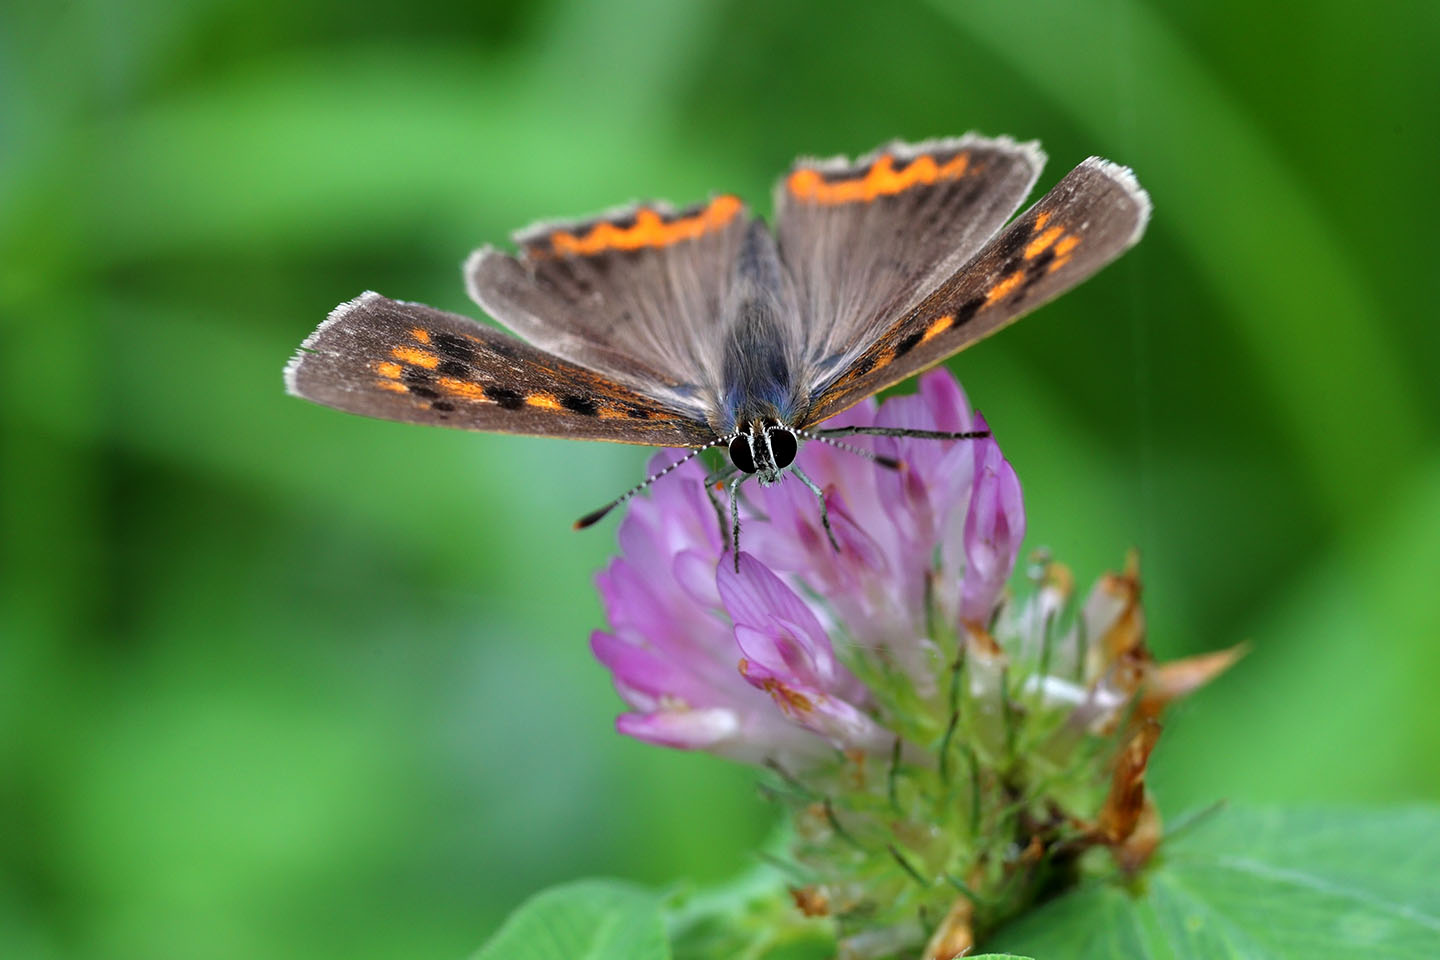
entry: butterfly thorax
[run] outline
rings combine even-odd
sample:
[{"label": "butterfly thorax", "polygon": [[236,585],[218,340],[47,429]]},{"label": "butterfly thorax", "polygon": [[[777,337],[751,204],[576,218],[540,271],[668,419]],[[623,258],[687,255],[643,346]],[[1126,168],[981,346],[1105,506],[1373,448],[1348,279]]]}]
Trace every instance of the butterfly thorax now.
[{"label": "butterfly thorax", "polygon": [[794,422],[798,413],[797,371],[799,367],[798,316],[773,237],[761,219],[751,222],[735,259],[733,279],[722,306],[721,324],[724,332],[721,396],[721,431],[723,435],[743,433],[751,422],[768,418]]},{"label": "butterfly thorax", "polygon": [[763,486],[779,482],[781,471],[793,462],[797,446],[796,434],[787,425],[795,422],[799,412],[797,320],[793,298],[787,294],[787,283],[774,238],[761,219],[750,224],[735,260],[733,281],[723,307],[725,338],[722,369],[722,436],[730,436],[731,461],[744,473],[756,474]]}]

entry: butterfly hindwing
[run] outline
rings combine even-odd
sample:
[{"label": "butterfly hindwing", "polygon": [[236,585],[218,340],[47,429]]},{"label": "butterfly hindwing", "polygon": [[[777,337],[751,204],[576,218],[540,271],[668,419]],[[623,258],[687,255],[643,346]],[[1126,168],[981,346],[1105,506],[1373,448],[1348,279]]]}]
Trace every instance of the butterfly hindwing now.
[{"label": "butterfly hindwing", "polygon": [[583,221],[539,223],[514,235],[519,251],[514,256],[486,247],[473,253],[466,266],[467,285],[472,298],[497,320],[534,346],[643,390],[697,416],[714,418],[721,386],[723,342],[718,319],[750,218],[737,197],[721,194],[705,204],[678,211],[659,203],[636,205]]},{"label": "butterfly hindwing", "polygon": [[807,342],[808,376],[815,382],[829,378],[859,354],[896,317],[905,314],[979,250],[1016,210],[1031,190],[1046,160],[1037,144],[972,135],[912,144],[892,142],[857,160],[800,160],[775,188],[781,254],[797,291]]},{"label": "butterfly hindwing", "polygon": [[1140,240],[1150,213],[1150,199],[1127,168],[1092,157],[1071,171],[1046,195],[985,245],[971,260],[892,325],[831,381],[819,383],[801,426],[805,428],[837,414],[867,396],[907,378],[996,331],[1094,274]]},{"label": "butterfly hindwing", "polygon": [[518,434],[625,442],[663,446],[695,446],[714,438],[706,425],[658,401],[465,317],[418,304],[391,300],[371,292],[339,306],[305,342],[285,370],[286,386],[292,394],[345,411],[392,420]]}]

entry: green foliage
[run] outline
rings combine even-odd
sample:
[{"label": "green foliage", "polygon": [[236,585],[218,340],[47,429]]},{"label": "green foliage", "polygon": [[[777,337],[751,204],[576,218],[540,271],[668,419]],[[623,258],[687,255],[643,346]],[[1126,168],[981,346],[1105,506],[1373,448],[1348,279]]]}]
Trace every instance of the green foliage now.
[{"label": "green foliage", "polygon": [[1440,942],[1440,887],[1435,882],[1435,865],[1440,862],[1440,811],[1412,809],[1362,812],[1226,811],[1166,845],[1154,866],[1127,886],[1097,881],[1038,910],[997,934],[994,945],[1041,957],[1064,956],[1080,960],[1229,957],[1247,960],[1331,956],[1428,960]]},{"label": "green foliage", "polygon": [[[834,932],[826,918],[805,919],[786,891],[786,880],[773,865],[760,864],[723,883],[696,889],[678,888],[667,900],[667,924],[675,960],[707,960],[722,957],[738,960],[823,960],[834,955]],[[785,850],[794,837],[786,826],[770,838],[766,846],[778,854]]]},{"label": "green foliage", "polygon": [[525,902],[477,954],[472,960],[670,960],[657,897],[628,884],[599,880],[572,883],[540,893]]},{"label": "green foliage", "polygon": [[568,522],[634,482],[644,462],[639,450],[421,430],[348,418],[282,396],[280,366],[329,308],[367,288],[469,313],[457,267],[468,250],[539,217],[578,214],[644,195],[688,201],[736,189],[765,211],[769,181],[794,155],[864,151],[884,139],[977,130],[1043,139],[1052,158],[1042,188],[1091,152],[1133,165],[1157,202],[1150,236],[1116,268],[951,364],[1017,464],[1027,497],[1032,542],[1074,563],[1081,584],[1140,546],[1153,644],[1162,659],[1250,640],[1253,656],[1175,716],[1158,747],[1153,782],[1166,810],[1211,802],[1401,802],[1440,799],[1439,631],[1440,393],[1434,390],[1434,160],[1440,153],[1440,25],[1433,6],[1358,18],[1350,0],[1314,0],[1298,14],[1243,0],[1069,4],[1037,0],[773,3],[762,0],[487,3],[482,0],[0,3],[0,688],[0,956],[310,960],[463,956],[531,892],[576,876],[610,874],[649,884],[733,875],[769,825],[746,771],[621,740],[608,724],[619,703],[584,645],[600,618],[589,581],[611,549],[611,528],[577,536]]},{"label": "green foliage", "polygon": [[[984,944],[1035,957],[1063,957],[1083,960],[1233,957],[1242,960],[1335,956],[1429,960],[1440,942],[1440,889],[1434,882],[1434,865],[1440,861],[1440,811],[1414,808],[1385,811],[1339,811],[1227,810],[1197,818],[1191,827],[1180,827],[1148,867],[1137,876],[1098,875],[1005,928]],[[705,960],[833,955],[834,945],[820,939],[825,921],[801,921],[789,905],[779,876],[766,868],[751,872],[739,881],[669,903],[670,925],[678,958]],[[608,909],[617,925],[638,908],[654,913],[655,901],[627,890],[622,898],[609,887],[575,885],[542,895],[521,909],[477,960],[547,959],[552,953],[524,953],[553,926],[598,929],[600,913]],[[569,911],[562,915],[536,909],[543,902]]]}]

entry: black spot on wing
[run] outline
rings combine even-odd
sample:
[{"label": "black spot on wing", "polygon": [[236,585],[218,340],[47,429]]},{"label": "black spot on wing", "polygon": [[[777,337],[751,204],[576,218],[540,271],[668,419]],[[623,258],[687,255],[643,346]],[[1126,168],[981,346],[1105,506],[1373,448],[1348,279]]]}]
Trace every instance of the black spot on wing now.
[{"label": "black spot on wing", "polygon": [[955,319],[954,326],[959,327],[970,321],[984,304],[985,298],[978,296],[970,299],[961,304],[954,314]]},{"label": "black spot on wing", "polygon": [[488,385],[483,388],[485,396],[504,409],[511,410],[520,409],[524,404],[524,395],[512,389],[493,385]]},{"label": "black spot on wing", "polygon": [[1027,275],[1023,289],[1027,290],[1046,275],[1049,267],[1056,257],[1053,246],[1041,252],[1027,263]]},{"label": "black spot on wing", "polygon": [[1054,248],[1048,248],[1029,260],[1017,258],[1002,271],[1008,276],[1018,271],[1022,273],[1024,278],[1020,286],[1005,299],[1005,303],[1012,309],[1020,306],[1026,298],[1031,288],[1045,276],[1048,268],[1055,258]]},{"label": "black spot on wing", "polygon": [[467,379],[471,376],[471,367],[466,363],[451,359],[445,359],[438,364],[437,371],[440,375],[454,378]]},{"label": "black spot on wing", "polygon": [[433,388],[431,374],[422,368],[407,366],[401,374],[401,380],[412,394],[423,399],[434,400],[440,398],[440,393]]},{"label": "black spot on wing", "polygon": [[506,359],[517,360],[520,356],[517,344],[505,336],[501,335],[492,338],[483,345],[484,349],[490,353]]},{"label": "black spot on wing", "polygon": [[1016,224],[996,243],[996,251],[1005,261],[1010,261],[1021,248],[1030,238],[1032,231],[1030,226],[1023,226]]},{"label": "black spot on wing", "polygon": [[924,339],[925,334],[925,330],[916,330],[904,338],[896,345],[895,354],[897,358],[905,355],[916,346]]},{"label": "black spot on wing", "polygon": [[446,332],[433,333],[432,340],[437,350],[442,356],[454,361],[465,363],[473,363],[475,355],[474,345],[464,337]]},{"label": "black spot on wing", "polygon": [[598,405],[594,399],[587,397],[572,394],[563,396],[560,401],[562,406],[575,413],[587,416],[594,416],[598,414]]}]

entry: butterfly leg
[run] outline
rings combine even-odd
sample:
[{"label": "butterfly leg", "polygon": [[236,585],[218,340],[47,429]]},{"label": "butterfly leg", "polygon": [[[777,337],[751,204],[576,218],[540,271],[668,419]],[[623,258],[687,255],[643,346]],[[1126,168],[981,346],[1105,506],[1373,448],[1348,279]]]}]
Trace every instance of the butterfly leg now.
[{"label": "butterfly leg", "polygon": [[732,527],[731,548],[734,560],[735,572],[739,573],[739,556],[740,516],[738,506],[738,488],[746,477],[745,475],[739,475],[730,481],[729,488],[729,498],[732,521]]},{"label": "butterfly leg", "polygon": [[723,539],[727,526],[725,512],[714,492],[736,473],[737,469],[731,464],[728,464],[706,477],[704,482],[706,493],[716,513],[719,531]]},{"label": "butterfly leg", "polygon": [[836,552],[840,552],[840,546],[833,533],[830,522],[825,494],[822,489],[797,466],[792,466],[790,471],[808,487],[817,497],[823,527],[832,547]]}]

